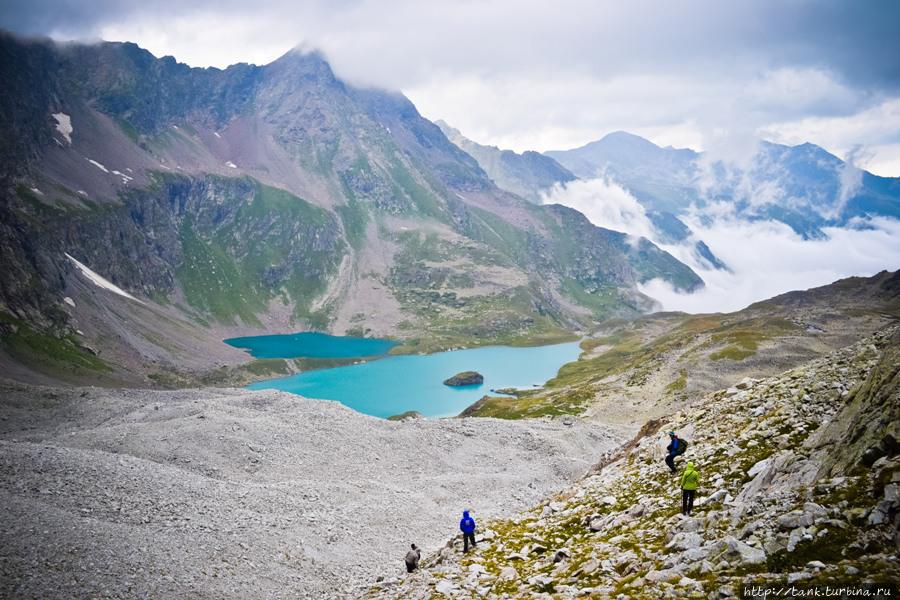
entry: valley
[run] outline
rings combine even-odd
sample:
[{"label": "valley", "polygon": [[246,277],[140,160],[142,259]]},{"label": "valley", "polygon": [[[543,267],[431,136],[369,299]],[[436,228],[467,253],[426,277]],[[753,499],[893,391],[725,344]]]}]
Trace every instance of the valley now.
[{"label": "valley", "polygon": [[[732,598],[749,582],[897,581],[900,390],[900,277],[890,233],[900,214],[900,178],[876,176],[818,146],[754,140],[752,158],[737,166],[707,151],[674,148],[620,130],[570,150],[516,152],[473,141],[444,121],[427,119],[405,94],[340,76],[324,53],[302,45],[266,63],[195,68],[128,42],[62,42],[0,31],[0,484],[0,598],[211,598]],[[664,312],[660,291],[685,296],[712,289],[722,273],[741,279],[734,257],[760,248],[708,243],[698,232],[721,219],[742,228],[767,227],[804,250],[791,263],[826,284],[701,312]],[[681,433],[701,474],[696,515],[678,515],[679,486],[662,461],[668,431]],[[463,556],[456,524],[463,509],[477,517],[478,550]],[[829,239],[850,258],[832,272],[819,253]],[[402,560],[412,542],[423,550],[419,571],[404,574]]]}]

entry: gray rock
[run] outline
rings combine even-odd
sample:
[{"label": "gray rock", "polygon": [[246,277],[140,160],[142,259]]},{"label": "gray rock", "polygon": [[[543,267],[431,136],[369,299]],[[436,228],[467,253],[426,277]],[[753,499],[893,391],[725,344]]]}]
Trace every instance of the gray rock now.
[{"label": "gray rock", "polygon": [[803,540],[806,533],[806,529],[802,527],[798,527],[790,532],[786,548],[788,552],[793,552],[798,544]]},{"label": "gray rock", "polygon": [[644,576],[644,580],[656,583],[673,581],[679,579],[681,575],[676,569],[665,569],[663,570],[649,570]]},{"label": "gray rock", "polygon": [[588,574],[595,572],[599,568],[600,564],[597,560],[592,558],[583,563],[579,569],[579,573]]},{"label": "gray rock", "polygon": [[703,543],[703,538],[698,533],[688,532],[680,532],[674,536],[674,538],[666,545],[666,549],[679,551],[692,549],[700,547]]},{"label": "gray rock", "polygon": [[755,548],[731,536],[728,536],[719,543],[722,553],[730,559],[743,565],[759,564],[765,562],[766,558],[766,552],[759,548]]},{"label": "gray rock", "polygon": [[773,459],[771,456],[767,458],[759,461],[752,466],[747,472],[747,476],[754,477],[768,467],[772,463]]},{"label": "gray rock", "polygon": [[802,521],[804,514],[802,511],[796,510],[778,516],[776,522],[779,528],[786,531],[795,529],[803,525]]}]

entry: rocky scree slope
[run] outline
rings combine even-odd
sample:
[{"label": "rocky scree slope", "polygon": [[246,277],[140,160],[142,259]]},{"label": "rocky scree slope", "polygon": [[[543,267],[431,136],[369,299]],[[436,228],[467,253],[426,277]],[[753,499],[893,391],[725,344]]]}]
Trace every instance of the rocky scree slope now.
[{"label": "rocky scree slope", "polygon": [[[483,522],[477,552],[463,556],[457,538],[423,561],[424,568],[412,576],[387,580],[366,593],[370,598],[572,598],[587,595],[621,598],[734,597],[745,582],[896,582],[900,576],[897,555],[900,544],[900,460],[897,441],[900,431],[900,329],[894,328],[778,376],[761,380],[747,379],[734,387],[708,395],[700,405],[648,424],[633,441],[605,458],[590,477],[515,518]],[[668,430],[680,431],[691,443],[679,466],[693,460],[702,480],[692,517],[681,516],[679,481],[662,462]]]},{"label": "rocky scree slope", "polygon": [[539,420],[515,423],[490,419],[385,421],[356,413],[334,402],[308,400],[291,394],[230,389],[163,391],[42,388],[4,382],[0,387],[0,499],[4,512],[0,527],[0,597],[33,598],[107,597],[116,598],[348,598],[380,574],[399,567],[411,541],[435,551],[455,525],[457,513],[467,507],[486,517],[501,517],[523,509],[586,473],[597,456],[624,441],[618,431],[571,421]]},{"label": "rocky scree slope", "polygon": [[[351,87],[336,77],[321,54],[292,52],[266,66],[238,64],[223,70],[189,68],[170,57],[158,58],[131,43],[61,44],[0,34],[0,75],[7,86],[0,102],[0,218],[0,327],[5,353],[52,376],[68,378],[73,356],[87,356],[86,347],[110,354],[105,368],[149,382],[145,359],[176,366],[203,352],[184,353],[176,347],[186,328],[198,339],[263,330],[309,328],[334,332],[394,336],[407,342],[400,351],[426,351],[468,344],[562,339],[597,317],[637,314],[652,307],[652,301],[637,291],[637,284],[659,276],[686,290],[703,285],[696,273],[645,239],[631,245],[624,234],[595,227],[580,213],[561,207],[539,207],[497,187],[477,164],[399,93]],[[66,253],[176,324],[150,335],[123,322],[107,327],[97,296],[86,295],[79,283],[83,278]]]}]

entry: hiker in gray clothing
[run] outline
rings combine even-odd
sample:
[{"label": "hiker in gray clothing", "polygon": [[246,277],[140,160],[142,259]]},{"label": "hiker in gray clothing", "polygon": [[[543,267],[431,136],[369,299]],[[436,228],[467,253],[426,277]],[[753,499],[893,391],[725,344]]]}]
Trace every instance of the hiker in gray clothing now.
[{"label": "hiker in gray clothing", "polygon": [[407,573],[411,573],[417,569],[419,561],[421,556],[421,552],[419,548],[413,543],[410,550],[406,554],[405,560],[407,571]]}]

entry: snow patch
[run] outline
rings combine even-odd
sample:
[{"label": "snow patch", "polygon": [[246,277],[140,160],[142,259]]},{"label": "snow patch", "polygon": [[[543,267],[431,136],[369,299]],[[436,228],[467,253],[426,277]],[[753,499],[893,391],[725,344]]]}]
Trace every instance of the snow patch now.
[{"label": "snow patch", "polygon": [[229,161],[224,164],[230,168],[237,168],[237,165],[230,161]]},{"label": "snow patch", "polygon": [[31,187],[30,190],[31,191],[36,194],[43,196],[44,194],[41,190],[36,187]]},{"label": "snow patch", "polygon": [[64,137],[68,144],[72,144],[71,136],[73,129],[70,116],[62,112],[52,114],[53,118],[57,121],[56,130]]},{"label": "snow patch", "polygon": [[220,134],[218,132],[214,132],[213,135],[218,138],[221,138]]},{"label": "snow patch", "polygon": [[123,297],[127,298],[144,305],[144,303],[130,294],[93,271],[85,265],[67,253],[65,255],[81,272],[86,278],[99,287],[105,289]]},{"label": "snow patch", "polygon": [[122,178],[122,183],[126,185],[134,178],[121,172],[117,170],[113,170],[112,173]]},{"label": "snow patch", "polygon": [[95,166],[103,171],[109,174],[109,170],[102,164],[92,159],[87,158],[88,161]]},{"label": "snow patch", "polygon": [[80,196],[88,197],[88,194],[83,190],[77,190],[77,194],[82,195]]},{"label": "snow patch", "polygon": [[65,303],[74,308],[76,306],[74,301],[70,296],[69,298],[68,296],[63,299]]}]

